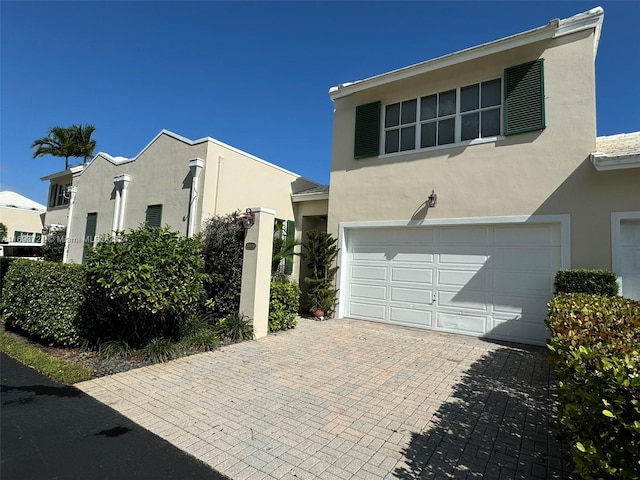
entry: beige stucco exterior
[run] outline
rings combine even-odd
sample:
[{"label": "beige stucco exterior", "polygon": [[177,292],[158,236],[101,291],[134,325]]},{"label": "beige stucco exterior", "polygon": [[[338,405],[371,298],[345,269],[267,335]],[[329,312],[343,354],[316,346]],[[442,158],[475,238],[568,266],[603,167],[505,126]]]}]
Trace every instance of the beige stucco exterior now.
[{"label": "beige stucco exterior", "polygon": [[[167,131],[161,131],[136,157],[129,159],[100,153],[84,168],[74,174],[54,175],[50,182],[64,184],[72,182],[76,190],[75,201],[69,206],[48,208],[46,224],[69,224],[68,217],[71,211],[71,226],[67,234],[69,243],[67,260],[78,263],[82,261],[88,213],[97,213],[96,240],[100,235],[111,234],[114,224],[120,224],[122,230],[136,228],[145,221],[147,206],[162,205],[161,223],[185,235],[188,231],[192,190],[192,175],[189,165],[192,159],[202,160],[202,170],[196,183],[197,203],[194,219],[194,231],[198,232],[203,221],[215,214],[223,214],[258,206],[274,210],[277,219],[295,220],[291,194],[319,185],[314,182],[208,137],[193,141]],[[126,194],[113,180],[126,175]],[[118,202],[124,217],[118,222],[113,219]]]},{"label": "beige stucco exterior", "polygon": [[25,232],[37,234],[42,234],[44,212],[35,210],[11,207],[0,206],[0,222],[7,226],[7,236],[6,240],[11,242],[15,241],[15,232]]},{"label": "beige stucco exterior", "polygon": [[[339,225],[344,222],[439,219],[569,214],[571,219],[571,262],[573,267],[611,268],[611,211],[640,211],[640,168],[598,173],[588,159],[596,146],[595,77],[595,30],[589,29],[566,35],[517,46],[496,53],[355,92],[335,99],[328,230],[336,236],[339,232]],[[505,68],[544,58],[544,77],[546,126],[544,130],[503,137],[487,143],[438,147],[433,149],[354,160],[355,107],[379,100],[383,105],[501,77]],[[426,209],[424,203],[433,189],[438,195],[437,207]]]}]

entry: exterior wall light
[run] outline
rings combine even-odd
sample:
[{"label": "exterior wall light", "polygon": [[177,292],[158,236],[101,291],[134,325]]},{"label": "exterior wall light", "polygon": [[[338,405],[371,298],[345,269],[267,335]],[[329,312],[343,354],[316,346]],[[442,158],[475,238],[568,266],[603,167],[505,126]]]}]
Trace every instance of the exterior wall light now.
[{"label": "exterior wall light", "polygon": [[437,204],[437,195],[433,189],[431,193],[428,197],[427,207],[435,207]]},{"label": "exterior wall light", "polygon": [[250,228],[254,225],[255,221],[255,215],[252,211],[251,208],[247,208],[245,213],[242,217],[242,223],[244,228],[248,230]]}]

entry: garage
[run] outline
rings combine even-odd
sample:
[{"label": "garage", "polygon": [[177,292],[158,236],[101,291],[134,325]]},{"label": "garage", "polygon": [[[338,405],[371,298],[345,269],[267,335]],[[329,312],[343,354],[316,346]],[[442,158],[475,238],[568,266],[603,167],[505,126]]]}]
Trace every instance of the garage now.
[{"label": "garage", "polygon": [[549,222],[531,221],[530,217],[526,222],[511,223],[423,225],[419,226],[348,224],[343,227],[340,314],[345,317],[435,330],[531,344],[543,344],[547,335],[545,324],[546,304],[552,295],[554,276],[557,270],[568,264],[568,234],[564,232],[562,221]]},{"label": "garage", "polygon": [[[614,252],[614,262],[619,264],[614,266],[614,271],[619,275],[621,286],[620,294],[625,297],[633,299],[640,300],[640,219],[626,218],[619,219],[619,233],[618,252]],[[617,254],[619,255],[618,262],[615,261]]]}]

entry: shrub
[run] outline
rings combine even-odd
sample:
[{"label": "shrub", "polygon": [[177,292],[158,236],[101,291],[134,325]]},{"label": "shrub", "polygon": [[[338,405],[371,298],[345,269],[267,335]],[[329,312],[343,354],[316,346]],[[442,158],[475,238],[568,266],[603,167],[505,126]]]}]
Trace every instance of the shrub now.
[{"label": "shrub", "polygon": [[62,262],[63,260],[64,251],[66,236],[66,230],[57,230],[57,231],[50,233],[47,237],[42,249],[43,260],[57,262]]},{"label": "shrub", "polygon": [[131,355],[132,351],[130,347],[126,342],[119,340],[108,340],[110,341],[103,342],[98,345],[98,353],[102,356],[109,359],[119,358],[122,359],[127,358]]},{"label": "shrub", "polygon": [[2,298],[2,291],[4,284],[4,278],[11,264],[17,258],[5,257],[0,257],[0,301]]},{"label": "shrub", "polygon": [[184,349],[206,351],[215,349],[219,345],[220,340],[212,325],[211,325],[202,317],[194,315],[187,320],[182,329],[182,333],[180,341],[180,346]]},{"label": "shrub", "polygon": [[554,281],[554,293],[580,293],[600,295],[614,296],[618,294],[619,287],[616,281],[616,274],[610,271],[606,270],[570,269],[572,270],[559,270],[556,274]]},{"label": "shrub", "polygon": [[75,265],[17,259],[12,262],[4,280],[4,287],[2,309],[7,325],[34,337],[50,345],[75,346],[80,342],[80,318],[87,291],[86,276],[86,269],[84,265]]},{"label": "shrub", "polygon": [[164,362],[174,359],[177,355],[179,350],[178,346],[169,339],[165,338],[156,338],[147,343],[147,344],[143,349],[143,355],[145,359],[153,363]]},{"label": "shrub", "polygon": [[320,310],[327,316],[331,316],[336,304],[337,289],[333,286],[338,267],[333,265],[339,251],[336,239],[329,233],[313,230],[307,233],[307,238],[303,245],[303,251],[302,255],[311,271],[311,275],[303,280],[309,284],[307,296],[310,313]]},{"label": "shrub", "polygon": [[89,250],[87,271],[92,303],[86,316],[87,334],[91,340],[122,340],[134,347],[146,344],[149,340],[159,337],[177,337],[182,324],[201,302],[204,293],[203,282],[207,277],[202,273],[203,263],[201,255],[202,243],[195,239],[182,237],[168,228],[143,227],[121,234],[115,239],[103,237],[94,248]]},{"label": "shrub", "polygon": [[569,439],[571,456],[580,475],[584,478],[623,479],[640,478],[640,302],[623,298],[580,294],[567,294],[555,297],[549,304],[549,318],[547,322],[552,334],[548,344],[551,354],[552,365],[556,371],[560,405],[559,416],[562,430]]},{"label": "shrub", "polygon": [[268,323],[269,331],[273,332],[293,328],[297,325],[296,317],[300,305],[299,301],[301,293],[299,286],[296,284],[291,284],[276,282],[272,282],[270,290],[269,317]]},{"label": "shrub", "polygon": [[225,318],[221,319],[215,327],[216,333],[223,339],[228,342],[239,342],[243,340],[249,340],[254,338],[254,334],[252,322],[250,318],[239,313],[234,313]]},{"label": "shrub", "polygon": [[202,229],[204,269],[209,278],[205,286],[207,297],[213,301],[212,314],[218,319],[235,313],[239,309],[242,274],[243,246],[245,233],[240,212],[230,214],[210,217],[204,224]]}]

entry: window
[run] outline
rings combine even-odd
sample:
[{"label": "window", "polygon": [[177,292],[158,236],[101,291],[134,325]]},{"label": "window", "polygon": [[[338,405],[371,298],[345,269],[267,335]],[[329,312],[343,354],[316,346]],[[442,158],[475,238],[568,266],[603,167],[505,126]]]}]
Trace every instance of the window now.
[{"label": "window", "polygon": [[40,240],[36,240],[36,234],[32,232],[16,231],[14,233],[14,242],[19,243],[30,243],[35,242]]},{"label": "window", "polygon": [[65,193],[72,184],[50,184],[49,201],[49,207],[55,207],[69,204],[68,193],[65,197]]},{"label": "window", "polygon": [[450,144],[481,138],[494,137],[500,134],[502,101],[501,79],[493,80],[433,94],[416,99],[409,100],[385,106],[384,132],[384,150],[385,154]]},{"label": "window", "polygon": [[161,227],[162,209],[162,204],[156,205],[150,205],[147,207],[145,220],[149,227]]}]

